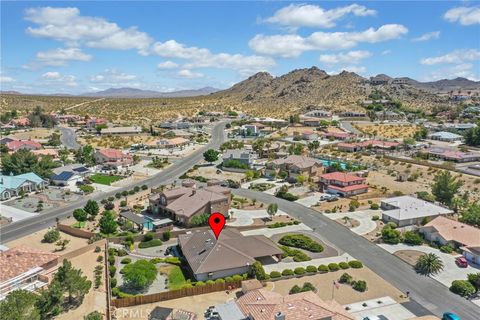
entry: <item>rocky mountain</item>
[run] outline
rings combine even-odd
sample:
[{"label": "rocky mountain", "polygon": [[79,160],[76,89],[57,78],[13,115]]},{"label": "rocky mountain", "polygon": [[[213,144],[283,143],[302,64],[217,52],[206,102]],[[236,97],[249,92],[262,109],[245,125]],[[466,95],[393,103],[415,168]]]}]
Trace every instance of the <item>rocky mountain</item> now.
[{"label": "rocky mountain", "polygon": [[204,87],[204,88],[188,90],[184,90],[169,92],[161,92],[150,90],[145,90],[134,88],[110,88],[103,91],[95,92],[90,92],[81,94],[78,96],[93,97],[102,97],[131,98],[163,98],[186,97],[190,97],[207,95],[216,92],[220,90],[215,88],[209,87]]},{"label": "rocky mountain", "polygon": [[431,82],[415,82],[417,86],[427,89],[433,90],[437,92],[442,92],[455,91],[462,90],[460,91],[479,90],[480,88],[480,81],[473,81],[462,77],[458,77],[454,79],[442,79],[437,81]]}]

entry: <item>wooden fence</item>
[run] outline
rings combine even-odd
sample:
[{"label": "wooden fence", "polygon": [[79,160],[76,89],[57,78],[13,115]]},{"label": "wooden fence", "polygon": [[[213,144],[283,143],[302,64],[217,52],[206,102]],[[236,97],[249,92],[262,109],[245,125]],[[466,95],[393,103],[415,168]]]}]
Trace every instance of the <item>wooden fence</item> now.
[{"label": "wooden fence", "polygon": [[241,279],[236,281],[221,283],[216,283],[202,286],[187,288],[152,294],[147,295],[143,295],[125,298],[116,299],[112,300],[112,305],[117,308],[121,308],[152,303],[158,302],[190,296],[204,294],[221,291],[230,290],[241,287]]}]

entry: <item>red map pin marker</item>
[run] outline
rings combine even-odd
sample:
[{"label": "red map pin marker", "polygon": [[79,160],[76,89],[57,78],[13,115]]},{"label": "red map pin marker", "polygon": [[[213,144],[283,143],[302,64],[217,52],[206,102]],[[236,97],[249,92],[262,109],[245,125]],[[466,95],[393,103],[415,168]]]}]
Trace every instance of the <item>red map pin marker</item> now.
[{"label": "red map pin marker", "polygon": [[214,233],[214,234],[217,240],[221,232],[225,225],[225,219],[224,215],[218,212],[214,212],[216,213],[211,214],[208,221],[210,227]]}]

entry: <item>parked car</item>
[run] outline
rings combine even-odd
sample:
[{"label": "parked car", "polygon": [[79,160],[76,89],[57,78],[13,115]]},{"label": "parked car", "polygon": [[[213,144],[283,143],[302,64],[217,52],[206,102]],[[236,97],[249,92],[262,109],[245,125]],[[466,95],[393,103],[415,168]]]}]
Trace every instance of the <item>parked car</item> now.
[{"label": "parked car", "polygon": [[333,202],[338,200],[338,197],[334,196],[331,197],[325,201],[329,202]]},{"label": "parked car", "polygon": [[443,314],[442,319],[443,320],[461,320],[460,317],[455,314],[450,312],[447,312]]},{"label": "parked car", "polygon": [[461,256],[462,257],[458,257],[455,259],[455,263],[456,263],[458,267],[464,268],[468,267],[468,263],[465,257]]},{"label": "parked car", "polygon": [[320,196],[319,200],[322,201],[328,200],[329,199],[333,197],[332,195],[326,195],[328,194]]}]

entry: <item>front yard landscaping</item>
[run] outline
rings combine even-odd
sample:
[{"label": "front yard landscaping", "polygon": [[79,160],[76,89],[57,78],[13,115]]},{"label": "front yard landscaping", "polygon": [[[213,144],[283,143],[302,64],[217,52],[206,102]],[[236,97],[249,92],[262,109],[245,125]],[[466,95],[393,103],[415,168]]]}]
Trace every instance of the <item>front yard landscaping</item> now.
[{"label": "front yard landscaping", "polygon": [[106,185],[110,185],[115,182],[120,180],[123,178],[120,176],[113,175],[109,175],[98,173],[89,177],[90,180],[95,183]]},{"label": "front yard landscaping", "polygon": [[302,249],[312,252],[321,252],[324,250],[323,246],[309,237],[305,235],[299,234],[289,234],[282,237],[278,242],[283,245],[286,246]]},{"label": "front yard landscaping", "polygon": [[249,187],[249,189],[262,192],[270,189],[276,186],[274,185],[276,184],[268,183],[251,183]]}]

